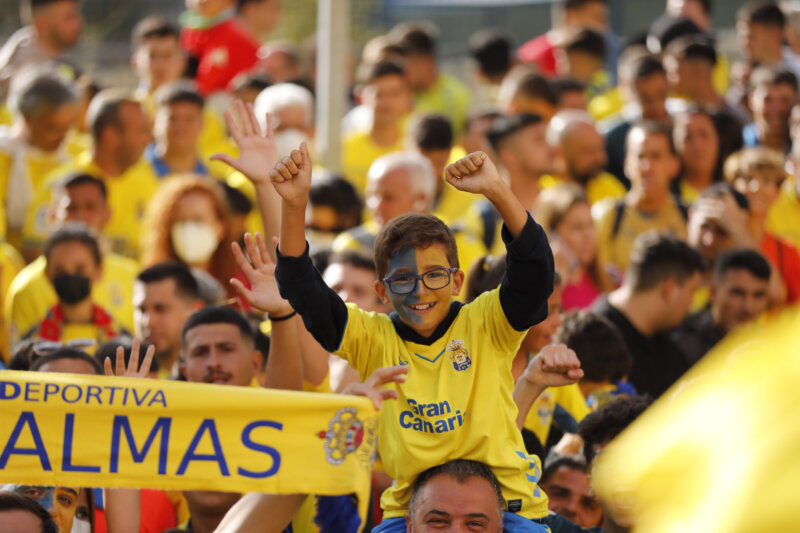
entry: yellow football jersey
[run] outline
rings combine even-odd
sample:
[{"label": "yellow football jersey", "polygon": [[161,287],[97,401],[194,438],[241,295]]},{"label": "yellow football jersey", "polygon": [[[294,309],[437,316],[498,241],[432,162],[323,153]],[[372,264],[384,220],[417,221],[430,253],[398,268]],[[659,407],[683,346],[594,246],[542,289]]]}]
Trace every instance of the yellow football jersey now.
[{"label": "yellow football jersey", "polygon": [[501,485],[507,510],[529,518],[539,518],[548,515],[546,495],[536,486],[542,470],[539,458],[527,455],[521,435],[515,424],[517,409],[512,397],[513,383],[511,363],[526,333],[514,329],[509,323],[501,306],[498,290],[494,290],[461,307],[447,331],[431,345],[418,344],[400,337],[391,318],[385,314],[367,313],[348,303],[348,320],[340,348],[335,353],[348,361],[364,379],[380,368],[395,365],[404,365],[410,368],[405,383],[395,387],[400,398],[383,404],[380,414],[379,445],[386,472],[397,481],[383,493],[381,503],[386,518],[406,515],[413,479],[426,469],[453,459],[470,459],[490,465]]},{"label": "yellow football jersey", "polygon": [[798,194],[797,177],[792,177],[784,181],[778,200],[772,205],[768,213],[766,228],[769,232],[788,241],[796,247],[800,248],[800,194]]},{"label": "yellow football jersey", "polygon": [[[29,330],[36,325],[57,302],[57,297],[53,288],[45,275],[46,259],[41,256],[21,270],[11,283],[4,303],[5,316],[9,326],[9,340],[12,346]],[[133,331],[133,310],[132,297],[133,283],[138,272],[138,264],[134,261],[115,254],[106,254],[103,258],[103,275],[101,280],[92,287],[92,300],[108,311],[110,315],[126,329]]]},{"label": "yellow football jersey", "polygon": [[[550,430],[556,411],[559,407],[570,417],[570,421],[577,425],[590,411],[586,401],[577,384],[573,384],[569,386],[548,388],[535,400],[524,423],[524,427],[534,433],[542,445],[546,445]],[[561,428],[565,431],[572,428]]]},{"label": "yellow football jersey", "polygon": [[344,176],[356,189],[360,196],[364,197],[368,171],[373,162],[380,157],[387,154],[404,150],[406,142],[402,136],[396,143],[389,146],[379,146],[371,137],[369,131],[355,133],[346,138],[342,144],[342,168]]},{"label": "yellow football jersey", "polygon": [[118,177],[107,177],[92,160],[90,153],[85,153],[72,165],[56,170],[36,192],[32,203],[28,210],[23,235],[23,243],[33,246],[42,246],[52,230],[49,214],[53,192],[62,178],[69,173],[77,171],[86,173],[104,181],[108,191],[108,204],[111,211],[111,218],[104,229],[103,234],[113,253],[136,259],[140,249],[139,241],[142,229],[141,224],[146,208],[159,185],[158,180],[147,163],[141,160]]}]

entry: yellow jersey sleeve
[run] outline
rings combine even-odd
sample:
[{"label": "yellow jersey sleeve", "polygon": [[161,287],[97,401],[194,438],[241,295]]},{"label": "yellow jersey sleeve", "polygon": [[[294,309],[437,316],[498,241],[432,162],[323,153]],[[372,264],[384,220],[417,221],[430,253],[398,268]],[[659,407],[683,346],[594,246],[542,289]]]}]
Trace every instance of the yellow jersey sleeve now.
[{"label": "yellow jersey sleeve", "polygon": [[344,333],[341,344],[334,354],[346,360],[359,374],[363,381],[370,376],[376,369],[393,364],[390,360],[385,361],[381,354],[386,353],[380,346],[382,340],[396,335],[390,318],[386,315],[373,312],[365,312],[352,303],[346,304],[348,315]]},{"label": "yellow jersey sleeve", "polygon": [[499,288],[482,294],[472,302],[466,306],[471,324],[477,330],[483,330],[496,348],[496,355],[509,359],[509,363],[515,357],[521,343],[528,331],[517,331],[511,326],[501,305]]}]

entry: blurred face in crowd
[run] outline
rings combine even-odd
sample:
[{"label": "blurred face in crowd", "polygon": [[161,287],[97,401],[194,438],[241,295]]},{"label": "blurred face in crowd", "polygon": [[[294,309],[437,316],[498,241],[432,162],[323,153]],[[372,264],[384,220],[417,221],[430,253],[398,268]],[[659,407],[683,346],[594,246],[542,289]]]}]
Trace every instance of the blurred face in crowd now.
[{"label": "blurred face in crowd", "polygon": [[61,195],[55,210],[55,223],[60,225],[66,222],[82,222],[97,233],[101,234],[104,227],[110,218],[111,214],[101,190],[95,183],[82,183],[67,187]]},{"label": "blurred face in crowd", "polygon": [[217,526],[222,520],[225,515],[241,497],[241,493],[235,493],[215,491],[183,491],[183,495],[186,500],[187,505],[191,517],[197,522],[201,521],[205,524],[210,524],[215,521]]},{"label": "blurred face in crowd", "polygon": [[83,20],[80,10],[79,2],[75,0],[63,0],[58,2],[54,2],[37,10],[34,16],[34,25],[38,33],[46,42],[63,50],[75,45],[79,40],[83,24]]},{"label": "blurred face in crowd", "polygon": [[765,63],[769,64],[780,60],[781,54],[781,46],[783,41],[784,33],[782,29],[768,25],[744,22],[737,22],[736,28],[738,40],[742,51],[746,58],[754,62]]},{"label": "blurred face in crowd", "polygon": [[79,110],[77,103],[70,103],[56,109],[43,112],[35,117],[25,117],[26,126],[29,133],[28,142],[33,146],[47,152],[55,151],[61,146],[69,131],[75,124],[78,118]]},{"label": "blurred face in crowd", "polygon": [[587,2],[579,7],[565,11],[565,24],[571,28],[590,28],[602,32],[608,30],[608,9],[605,1],[598,0]]},{"label": "blurred face in crowd", "polygon": [[760,279],[745,269],[730,269],[721,278],[712,284],[710,295],[712,317],[716,326],[726,332],[730,331],[757,318],[767,309],[768,301],[768,280]]},{"label": "blurred face in crowd", "polygon": [[677,18],[681,17],[690,19],[693,22],[703,31],[708,31],[711,27],[711,21],[709,15],[705,10],[701,1],[697,0],[667,0],[666,12],[669,16]]},{"label": "blurred face in crowd", "polygon": [[400,167],[392,169],[375,179],[368,179],[366,190],[366,204],[378,224],[382,225],[396,217],[409,212],[427,212],[430,204],[422,192],[414,190],[411,177],[408,169]]},{"label": "blurred face in crowd", "polygon": [[202,324],[187,331],[184,337],[182,350],[183,356],[182,371],[189,382],[200,382],[226,385],[249,386],[259,369],[261,354],[254,349],[252,340],[245,339],[237,325],[226,323]]},{"label": "blurred face in crowd", "polygon": [[576,124],[565,134],[561,144],[561,150],[564,157],[568,178],[584,186],[591,179],[599,175],[605,167],[607,162],[607,157],[605,149],[605,139],[599,134],[594,126],[582,122]]},{"label": "blurred face in crowd", "polygon": [[388,126],[397,124],[412,109],[412,95],[408,81],[404,76],[397,74],[389,74],[373,80],[364,90],[364,98],[366,105],[372,107],[374,114],[374,122],[376,126]]},{"label": "blurred face in crowd", "polygon": [[750,98],[750,104],[755,123],[762,134],[769,133],[776,135],[788,135],[789,124],[792,108],[797,100],[797,93],[792,86],[786,83],[781,83],[774,85],[759,85],[753,91]]},{"label": "blurred face in crowd", "polygon": [[[59,487],[31,485],[10,484],[2,486],[2,490],[12,492],[36,501],[50,513],[59,527],[60,532],[71,532],[73,522],[76,517],[76,510],[78,506],[78,498],[80,489],[69,487]],[[37,521],[40,529],[42,522]]]},{"label": "blurred face in crowd", "polygon": [[47,260],[47,264],[45,270],[48,279],[52,282],[55,277],[61,275],[77,275],[89,278],[90,283],[96,282],[100,279],[102,271],[101,266],[96,263],[91,251],[84,243],[77,241],[65,241],[53,247]]},{"label": "blurred face in crowd", "polygon": [[154,119],[154,135],[157,143],[178,153],[197,153],[197,142],[203,127],[203,109],[193,102],[175,102],[171,104],[160,106],[156,111]]},{"label": "blurred face in crowd", "polygon": [[549,510],[584,528],[599,526],[602,520],[602,509],[591,491],[587,474],[580,470],[565,465],[560,467],[544,481],[539,484],[547,495]]},{"label": "blurred face in crowd", "polygon": [[420,533],[444,531],[453,532],[476,532],[499,533],[504,529],[496,494],[489,481],[479,477],[473,477],[461,483],[449,475],[442,474],[432,478],[422,487],[417,495],[413,515],[409,514],[406,518],[407,533]]},{"label": "blurred face in crowd", "polygon": [[375,282],[377,278],[375,272],[346,263],[333,263],[326,268],[323,277],[326,284],[338,294],[341,299],[347,303],[355,303],[358,307],[367,311],[384,312],[385,310],[374,289]]},{"label": "blurred face in crowd", "polygon": [[671,151],[670,139],[664,133],[649,133],[640,128],[635,128],[630,131],[627,141],[627,150],[625,160],[625,174],[631,180],[632,188],[637,189],[645,199],[659,199],[669,194],[669,182],[677,174],[679,163],[677,158]]},{"label": "blurred face in crowd", "polygon": [[521,345],[520,349],[532,353],[537,353],[543,348],[553,342],[553,337],[564,322],[561,315],[562,309],[562,287],[558,284],[556,284],[552,293],[548,300],[548,315],[545,320],[531,327]]},{"label": "blurred face in crowd", "polygon": [[558,225],[554,228],[557,236],[573,253],[581,265],[585,268],[593,262],[597,254],[597,235],[589,203],[579,202],[572,206],[566,213]]},{"label": "blurred face in crowd", "polygon": [[543,122],[526,127],[514,134],[506,141],[505,146],[500,149],[500,158],[512,174],[521,174],[536,179],[553,170],[554,149],[546,141],[546,126]]},{"label": "blurred face in crowd", "polygon": [[634,96],[641,107],[643,119],[664,123],[668,120],[668,114],[666,108],[666,104],[669,88],[667,76],[659,71],[634,82]]},{"label": "blurred face in crowd", "polygon": [[287,82],[299,77],[301,73],[298,65],[295,59],[290,52],[280,46],[266,44],[259,49],[259,58],[258,69],[264,72],[274,84]]},{"label": "blurred face in crowd", "polygon": [[174,279],[169,278],[147,283],[136,281],[133,288],[134,322],[136,337],[154,345],[156,350],[156,356],[163,361],[174,361],[180,352],[181,344],[181,334],[183,326],[192,313],[198,309],[199,305],[179,293]]},{"label": "blurred face in crowd", "polygon": [[212,227],[218,241],[222,239],[225,235],[225,225],[218,217],[214,201],[208,193],[202,190],[195,190],[187,192],[173,205],[172,224],[184,222],[197,222]]},{"label": "blurred face in crowd", "polygon": [[[727,193],[720,199],[699,199],[692,207],[689,214],[688,229],[688,243],[703,256],[709,266],[720,253],[736,247],[736,240],[718,221],[719,216],[748,216],[736,203],[732,195]],[[722,212],[726,205],[731,210],[729,214]]]},{"label": "blurred face in crowd", "polygon": [[145,148],[152,140],[150,121],[139,103],[124,102],[119,109],[119,127],[112,124],[105,128],[101,136],[110,143],[109,149],[113,149],[119,165],[124,169],[129,168],[139,161]]},{"label": "blurred face in crowd", "polygon": [[700,113],[680,115],[676,117],[673,131],[675,146],[685,171],[689,173],[704,176],[713,176],[716,167],[719,150],[719,136],[710,116]]},{"label": "blurred face in crowd", "polygon": [[243,13],[249,26],[256,32],[257,36],[263,35],[273,30],[279,22],[283,14],[283,6],[281,0],[260,0],[262,1],[250,2],[245,5],[246,9]]},{"label": "blurred face in crowd", "polygon": [[151,93],[166,83],[180,79],[186,67],[186,58],[180,47],[178,39],[172,36],[154,36],[145,40],[134,53],[132,60],[132,64],[136,71],[139,78],[148,84],[148,89]]},{"label": "blurred face in crowd", "polygon": [[738,176],[733,183],[735,189],[746,196],[749,204],[751,215],[761,218],[766,216],[769,209],[778,198],[780,193],[780,188],[782,181],[769,173],[764,171],[755,171],[747,176]]}]

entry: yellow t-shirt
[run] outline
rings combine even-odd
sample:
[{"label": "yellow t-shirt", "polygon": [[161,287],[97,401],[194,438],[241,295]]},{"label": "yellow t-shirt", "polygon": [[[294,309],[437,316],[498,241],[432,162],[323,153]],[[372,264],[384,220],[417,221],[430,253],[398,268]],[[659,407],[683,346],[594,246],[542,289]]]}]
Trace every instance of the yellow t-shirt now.
[{"label": "yellow t-shirt", "polygon": [[[17,250],[11,245],[7,243],[0,243],[0,301],[4,306],[8,300],[9,292],[9,288],[17,275],[25,266],[24,260]],[[0,316],[0,355],[7,360],[10,358],[11,351],[6,349],[9,345],[8,339],[9,329],[9,316],[3,312]]]},{"label": "yellow t-shirt", "polygon": [[536,400],[533,404],[524,423],[524,427],[534,433],[542,445],[546,445],[554,415],[558,405],[575,425],[581,421],[590,411],[585,399],[577,384],[551,388],[546,389]]},{"label": "yellow t-shirt", "polygon": [[[21,270],[11,283],[4,303],[5,315],[9,325],[9,340],[12,346],[29,330],[36,325],[57,302],[55,291],[45,275],[46,259],[41,256]],[[111,253],[103,255],[103,274],[101,280],[92,287],[92,300],[105,309],[117,322],[130,331],[134,331],[132,295],[133,284],[139,269],[136,261]]]},{"label": "yellow t-shirt", "polygon": [[374,161],[381,156],[400,151],[405,150],[405,140],[402,136],[393,144],[389,146],[378,145],[371,137],[369,131],[355,133],[346,138],[342,144],[342,168],[344,176],[356,189],[360,195],[364,197],[368,170]]},{"label": "yellow t-shirt", "polygon": [[646,213],[624,203],[622,217],[615,232],[614,227],[618,213],[618,203],[613,201],[605,201],[595,205],[593,213],[597,226],[599,250],[601,261],[610,263],[625,271],[628,266],[635,239],[644,232],[655,229],[660,233],[668,233],[686,239],[687,234],[685,217],[673,200],[669,199],[665,206],[657,213]]},{"label": "yellow t-shirt", "polygon": [[800,249],[800,198],[798,197],[797,178],[793,176],[784,181],[779,197],[769,210],[766,225],[767,231],[788,241],[796,247]]},{"label": "yellow t-shirt", "polygon": [[159,182],[148,164],[141,160],[119,176],[113,177],[105,176],[98,166],[92,161],[89,153],[84,153],[75,163],[57,170],[48,177],[44,185],[37,190],[27,215],[25,227],[23,231],[23,243],[33,246],[42,246],[53,229],[48,216],[52,200],[52,194],[61,179],[70,172],[79,171],[103,180],[108,190],[108,203],[112,217],[104,229],[103,235],[113,252],[128,257],[137,259],[140,248],[139,240],[142,230],[142,220],[147,206],[158,188]]},{"label": "yellow t-shirt", "polygon": [[384,404],[380,412],[379,451],[387,474],[397,482],[383,493],[381,503],[385,517],[400,517],[406,514],[413,481],[423,470],[456,458],[475,460],[491,466],[500,483],[507,509],[529,518],[539,518],[548,515],[547,497],[536,484],[541,474],[540,458],[526,455],[521,434],[515,424],[517,409],[512,397],[513,383],[511,365],[526,332],[514,330],[506,319],[497,289],[486,293],[461,308],[447,331],[429,346],[402,339],[397,333],[390,317],[384,314],[368,313],[348,303],[348,320],[340,347],[335,353],[349,362],[364,380],[379,368],[395,365],[406,365],[409,369],[405,384],[397,387],[398,399]]},{"label": "yellow t-shirt", "polygon": [[433,86],[426,92],[417,94],[415,98],[415,112],[420,114],[437,113],[445,116],[451,121],[454,134],[457,138],[463,131],[470,106],[471,97],[470,90],[459,80],[447,74],[439,74]]},{"label": "yellow t-shirt", "polygon": [[[609,173],[604,171],[595,177],[589,180],[585,187],[587,198],[592,205],[598,202],[608,199],[618,200],[623,198],[627,192],[626,188],[616,177]],[[547,174],[540,177],[539,183],[542,188],[549,188],[565,182],[562,176]]]}]

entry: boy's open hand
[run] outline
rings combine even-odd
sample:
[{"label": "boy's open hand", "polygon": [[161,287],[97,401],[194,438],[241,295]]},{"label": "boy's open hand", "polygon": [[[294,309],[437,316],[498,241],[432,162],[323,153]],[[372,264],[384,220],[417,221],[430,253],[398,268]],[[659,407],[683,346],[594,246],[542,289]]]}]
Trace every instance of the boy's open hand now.
[{"label": "boy's open hand", "polygon": [[405,383],[405,376],[408,372],[408,367],[398,365],[390,367],[379,368],[363,383],[358,382],[350,384],[342,393],[345,394],[365,396],[371,399],[376,409],[380,410],[383,401],[390,399],[397,399],[398,395],[395,390],[387,389],[382,390],[381,387],[390,383]]},{"label": "boy's open hand", "polygon": [[134,339],[132,345],[128,368],[125,368],[124,354],[125,350],[123,346],[116,347],[116,363],[112,369],[112,363],[110,358],[106,357],[104,361],[104,372],[106,376],[130,377],[139,378],[147,377],[150,371],[155,352],[155,346],[150,344],[140,367],[139,362],[139,357],[141,344],[138,339]]},{"label": "boy's open hand", "polygon": [[445,180],[459,190],[490,197],[498,188],[505,185],[496,167],[486,153],[479,151],[470,154],[449,165],[445,169]]},{"label": "boy's open hand", "polygon": [[[254,240],[248,232],[244,237],[248,261],[237,242],[232,244],[233,255],[239,267],[243,271],[250,283],[251,289],[247,289],[239,279],[231,279],[230,282],[236,291],[240,295],[253,307],[276,317],[288,315],[292,312],[292,308],[288,301],[284,300],[280,295],[275,275],[275,264],[271,259],[262,236],[257,232]],[[275,238],[273,244],[277,244],[277,238]]]},{"label": "boy's open hand", "polygon": [[523,374],[524,378],[532,384],[543,388],[569,385],[577,382],[583,377],[584,373],[580,366],[580,362],[574,351],[562,344],[547,345],[528,365]]},{"label": "boy's open hand", "polygon": [[240,100],[236,100],[230,109],[226,110],[225,117],[228,128],[238,147],[240,153],[238,158],[234,158],[227,154],[219,153],[212,155],[209,159],[222,161],[242,173],[256,185],[262,185],[269,183],[269,169],[273,167],[278,160],[277,150],[274,139],[273,117],[268,114],[266,118],[267,131],[263,133],[250,103],[246,105]]},{"label": "boy's open hand", "polygon": [[269,172],[269,176],[276,190],[286,204],[292,207],[299,207],[305,210],[309,188],[310,190],[312,168],[307,143],[303,142],[298,150],[293,150],[290,155],[284,158]]}]

